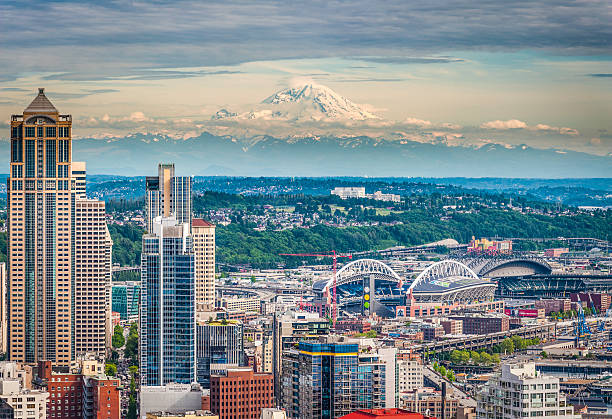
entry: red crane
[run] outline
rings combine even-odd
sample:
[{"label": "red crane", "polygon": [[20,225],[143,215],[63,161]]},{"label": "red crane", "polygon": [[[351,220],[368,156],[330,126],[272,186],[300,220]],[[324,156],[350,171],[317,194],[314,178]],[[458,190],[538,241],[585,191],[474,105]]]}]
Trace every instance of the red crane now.
[{"label": "red crane", "polygon": [[335,250],[331,251],[326,253],[294,253],[296,254],[285,253],[279,254],[282,256],[297,256],[320,257],[329,257],[333,259],[333,282],[332,305],[332,323],[334,329],[336,325],[337,315],[337,301],[336,286],[337,258],[345,258],[352,259],[352,255],[338,255]]}]

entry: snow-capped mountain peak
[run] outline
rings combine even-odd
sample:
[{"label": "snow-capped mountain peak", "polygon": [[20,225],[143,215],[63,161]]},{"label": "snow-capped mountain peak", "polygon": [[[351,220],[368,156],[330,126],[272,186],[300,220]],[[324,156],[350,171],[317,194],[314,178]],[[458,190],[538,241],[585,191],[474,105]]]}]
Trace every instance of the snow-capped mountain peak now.
[{"label": "snow-capped mountain peak", "polygon": [[358,105],[327,87],[319,84],[309,83],[284,89],[267,98],[253,109],[243,113],[235,114],[224,109],[216,114],[213,118],[218,119],[232,118],[241,119],[275,119],[287,121],[313,121],[336,120],[361,121],[371,119],[381,119],[376,115],[370,112],[363,105]]}]

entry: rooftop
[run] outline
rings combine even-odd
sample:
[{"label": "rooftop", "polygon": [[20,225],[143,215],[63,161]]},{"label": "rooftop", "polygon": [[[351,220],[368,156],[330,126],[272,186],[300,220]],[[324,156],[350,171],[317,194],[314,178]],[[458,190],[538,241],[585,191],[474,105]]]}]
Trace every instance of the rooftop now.
[{"label": "rooftop", "polygon": [[414,419],[436,419],[433,417],[431,417],[401,409],[393,408],[389,409],[370,409],[360,410],[341,417],[341,419],[351,419],[370,418],[387,417],[391,418]]},{"label": "rooftop", "polygon": [[55,107],[49,100],[44,93],[44,88],[39,88],[38,94],[35,98],[30,104],[24,111],[24,113],[37,114],[52,113],[57,115],[58,111]]},{"label": "rooftop", "polygon": [[193,220],[192,218],[192,227],[215,227],[215,225],[207,221],[202,219],[198,219],[194,218]]}]

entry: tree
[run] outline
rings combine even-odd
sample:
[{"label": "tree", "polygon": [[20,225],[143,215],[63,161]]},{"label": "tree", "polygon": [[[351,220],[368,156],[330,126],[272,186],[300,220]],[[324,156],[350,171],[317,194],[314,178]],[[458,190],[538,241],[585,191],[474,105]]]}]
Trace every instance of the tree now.
[{"label": "tree", "polygon": [[493,354],[492,358],[492,362],[495,364],[499,364],[501,362],[499,354]]},{"label": "tree", "polygon": [[446,368],[444,366],[440,366],[439,369],[439,371],[440,375],[445,376],[447,372]]},{"label": "tree", "polygon": [[115,329],[115,334],[114,332],[112,340],[111,342],[113,346],[113,348],[121,348],[124,344],[125,346],[125,339],[123,336],[123,329],[119,330]]},{"label": "tree", "polygon": [[132,376],[133,377],[138,374],[138,370],[139,370],[138,366],[134,365],[132,365],[129,367],[129,371]]},{"label": "tree", "polygon": [[138,419],[137,414],[137,407],[136,400],[134,396],[130,394],[129,398],[129,402],[127,415],[127,419]]},{"label": "tree", "polygon": [[460,358],[461,364],[466,364],[468,363],[470,358],[470,354],[468,351],[464,350],[460,351]]},{"label": "tree", "polygon": [[448,370],[446,376],[449,381],[454,382],[455,380],[455,375],[453,370]]},{"label": "tree", "polygon": [[514,345],[513,341],[509,338],[506,338],[501,344],[501,350],[506,354],[512,354],[514,351]]},{"label": "tree", "polygon": [[461,362],[460,350],[454,350],[451,352],[450,359],[451,363],[456,364],[460,364]]},{"label": "tree", "polygon": [[482,363],[488,365],[492,363],[492,356],[484,351],[480,353],[480,359]]},{"label": "tree", "polygon": [[542,351],[540,354],[541,357],[545,359],[548,358],[548,355],[546,351]]},{"label": "tree", "polygon": [[105,374],[108,376],[116,376],[117,372],[117,367],[115,364],[111,363],[107,363],[105,366]]},{"label": "tree", "polygon": [[473,363],[475,364],[479,364],[480,362],[480,355],[479,353],[475,351],[471,351],[470,353],[470,357]]}]

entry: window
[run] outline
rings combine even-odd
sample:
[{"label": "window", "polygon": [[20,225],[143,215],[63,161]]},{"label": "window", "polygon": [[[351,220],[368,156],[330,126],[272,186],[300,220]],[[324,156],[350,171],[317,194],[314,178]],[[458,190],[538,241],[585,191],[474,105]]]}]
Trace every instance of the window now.
[{"label": "window", "polygon": [[35,137],[35,127],[33,126],[26,126],[25,129],[25,136],[28,137]]},{"label": "window", "polygon": [[44,127],[41,126],[37,127],[37,137],[43,137],[43,128]]},{"label": "window", "polygon": [[46,127],[45,136],[48,137],[56,137],[56,127],[50,126],[52,127]]}]

